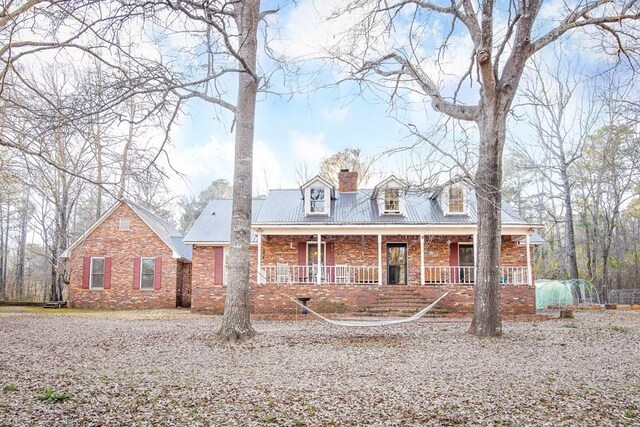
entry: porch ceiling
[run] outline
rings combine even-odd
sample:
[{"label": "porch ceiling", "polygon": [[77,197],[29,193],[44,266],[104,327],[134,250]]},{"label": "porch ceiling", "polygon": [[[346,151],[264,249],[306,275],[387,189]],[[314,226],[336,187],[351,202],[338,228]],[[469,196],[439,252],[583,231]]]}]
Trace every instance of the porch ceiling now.
[{"label": "porch ceiling", "polygon": [[[475,224],[437,225],[432,225],[428,226],[422,225],[386,225],[382,224],[370,225],[314,225],[306,224],[304,225],[274,225],[266,226],[264,225],[252,227],[255,231],[264,235],[289,235],[312,234],[349,235],[418,235],[422,234],[427,235],[471,235],[476,233],[477,228]],[[530,224],[518,225],[503,224],[502,229],[502,235],[513,236],[523,236],[532,234],[538,227]]]}]

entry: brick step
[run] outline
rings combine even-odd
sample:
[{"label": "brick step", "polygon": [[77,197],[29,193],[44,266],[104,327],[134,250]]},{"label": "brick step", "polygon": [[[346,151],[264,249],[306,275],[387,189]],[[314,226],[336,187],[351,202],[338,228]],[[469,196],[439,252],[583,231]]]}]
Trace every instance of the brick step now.
[{"label": "brick step", "polygon": [[[356,316],[367,317],[410,317],[414,315],[418,310],[407,310],[409,311],[401,310],[375,311],[367,310],[369,311],[358,312]],[[423,317],[443,317],[450,313],[449,311],[440,309],[436,309],[434,308]]]},{"label": "brick step", "polygon": [[[391,306],[387,307],[368,307],[363,310],[369,312],[391,312],[395,311],[402,312],[408,312],[415,313],[425,308],[427,306]],[[431,311],[440,310],[445,310],[434,307]]]},{"label": "brick step", "polygon": [[392,304],[418,305],[428,305],[433,301],[425,298],[395,298],[393,299],[389,299],[381,300],[379,299],[371,303],[371,305],[378,306],[384,306]]},{"label": "brick step", "polygon": [[430,301],[429,299],[421,297],[413,296],[403,296],[405,297],[387,298],[380,298],[376,299],[376,303],[399,302],[405,302],[414,303],[412,302],[420,303]]}]

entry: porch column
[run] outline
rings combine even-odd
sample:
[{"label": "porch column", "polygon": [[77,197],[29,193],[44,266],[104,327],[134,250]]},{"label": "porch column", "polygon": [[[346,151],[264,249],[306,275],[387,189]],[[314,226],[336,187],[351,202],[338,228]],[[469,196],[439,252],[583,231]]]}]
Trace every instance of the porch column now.
[{"label": "porch column", "polygon": [[420,234],[420,262],[420,284],[424,286],[425,280],[425,264],[424,243],[424,234]]},{"label": "porch column", "polygon": [[474,283],[477,283],[477,233],[472,234],[473,251],[474,259],[473,263],[474,269]]},{"label": "porch column", "polygon": [[261,268],[262,248],[262,233],[258,231],[257,236],[257,284],[259,285],[263,283],[264,283],[264,279],[262,276]]},{"label": "porch column", "polygon": [[528,285],[531,286],[533,285],[532,271],[531,267],[530,246],[530,236],[528,233],[526,236],[526,243],[527,271],[527,275]]},{"label": "porch column", "polygon": [[382,235],[378,233],[378,285],[382,285]]},{"label": "porch column", "polygon": [[321,284],[321,234],[317,233],[317,260],[316,267],[317,265],[316,278],[316,284],[319,285]]}]

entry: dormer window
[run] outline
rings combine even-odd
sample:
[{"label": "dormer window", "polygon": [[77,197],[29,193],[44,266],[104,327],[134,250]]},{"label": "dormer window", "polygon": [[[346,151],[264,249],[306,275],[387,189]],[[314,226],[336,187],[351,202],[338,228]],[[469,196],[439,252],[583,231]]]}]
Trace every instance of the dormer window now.
[{"label": "dormer window", "polygon": [[331,209],[331,204],[333,193],[333,188],[331,183],[327,180],[320,176],[316,176],[306,183],[301,186],[301,190],[303,195],[305,215],[310,216],[317,216],[330,215]]},{"label": "dormer window", "polygon": [[451,186],[449,189],[449,194],[448,207],[449,213],[456,214],[456,213],[460,214],[465,212],[464,201],[464,192],[462,187],[456,186]]},{"label": "dormer window", "polygon": [[456,183],[444,188],[440,195],[439,202],[442,209],[445,215],[467,215],[468,191],[468,187],[463,183]]},{"label": "dormer window", "polygon": [[400,180],[392,175],[377,185],[373,190],[372,197],[377,203],[379,215],[390,215],[394,216],[401,215],[405,215],[406,196],[408,188],[408,184]]},{"label": "dormer window", "polygon": [[325,188],[310,188],[310,213],[325,213]]},{"label": "dormer window", "polygon": [[384,213],[400,213],[400,193],[398,189],[385,189],[384,194]]}]

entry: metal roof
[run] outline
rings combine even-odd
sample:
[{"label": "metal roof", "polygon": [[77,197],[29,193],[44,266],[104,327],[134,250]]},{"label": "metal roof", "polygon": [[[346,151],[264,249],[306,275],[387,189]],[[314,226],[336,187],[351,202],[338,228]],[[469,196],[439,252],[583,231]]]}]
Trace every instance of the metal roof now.
[{"label": "metal roof", "polygon": [[[184,241],[190,243],[225,243],[230,241],[232,210],[232,199],[215,199],[209,202],[195,222],[185,235]],[[252,224],[258,215],[265,200],[255,198],[252,202]],[[251,242],[257,242],[257,235],[252,231]],[[300,198],[300,191],[296,190],[298,194]]]},{"label": "metal roof", "polygon": [[129,206],[178,257],[188,260],[192,259],[192,247],[189,245],[185,245],[182,237],[180,233],[172,224],[158,216],[149,210],[135,203],[128,200],[117,201],[72,244],[60,255],[64,258],[71,257],[71,252],[83,241],[119,207],[123,203]]},{"label": "metal roof", "polygon": [[[477,208],[475,192],[471,190],[468,197],[467,215],[444,215],[437,199],[430,197],[433,191],[413,189],[408,190],[405,196],[405,210],[404,215],[379,215],[377,202],[371,198],[374,190],[364,189],[354,193],[336,193],[336,198],[332,201],[330,214],[325,216],[305,216],[303,199],[299,190],[295,189],[288,190],[271,190],[257,216],[254,216],[253,225],[273,225],[280,224],[284,225],[303,224],[392,224],[475,224],[477,220]],[[504,201],[502,207],[502,224],[528,224]]]},{"label": "metal roof", "polygon": [[125,201],[157,235],[177,254],[182,258],[189,260],[192,258],[192,247],[184,243],[183,238],[179,231],[176,229],[174,225],[163,219],[147,209],[137,204],[130,201]]},{"label": "metal roof", "polygon": [[[367,189],[356,192],[342,193],[336,192],[336,198],[332,200],[330,216],[306,216],[304,210],[304,202],[300,189],[288,189],[284,190],[271,190],[265,200],[252,200],[252,225],[294,225],[307,224],[311,225],[326,224],[330,225],[391,224],[423,224],[427,225],[448,224],[475,224],[477,220],[477,207],[475,194],[472,189],[468,195],[467,215],[444,215],[437,199],[431,196],[435,193],[430,190],[409,189],[405,196],[405,215],[379,215],[376,201],[372,199],[373,189]],[[205,243],[228,243],[230,239],[232,199],[215,199],[208,204],[184,238],[184,241],[190,244]],[[504,224],[525,225],[529,223],[519,217],[510,205],[503,201],[502,210],[502,220]],[[251,242],[257,242],[257,235],[252,231]]]}]

